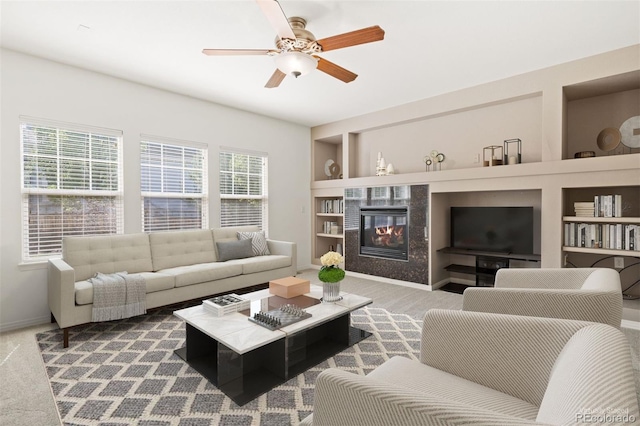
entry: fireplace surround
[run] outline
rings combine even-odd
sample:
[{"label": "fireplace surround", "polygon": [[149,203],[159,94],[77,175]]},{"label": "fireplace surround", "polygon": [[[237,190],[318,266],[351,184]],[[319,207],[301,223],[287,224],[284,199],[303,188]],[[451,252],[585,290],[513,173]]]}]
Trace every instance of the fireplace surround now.
[{"label": "fireplace surround", "polygon": [[345,270],[421,284],[428,284],[428,185],[397,186],[349,188],[345,189]]}]

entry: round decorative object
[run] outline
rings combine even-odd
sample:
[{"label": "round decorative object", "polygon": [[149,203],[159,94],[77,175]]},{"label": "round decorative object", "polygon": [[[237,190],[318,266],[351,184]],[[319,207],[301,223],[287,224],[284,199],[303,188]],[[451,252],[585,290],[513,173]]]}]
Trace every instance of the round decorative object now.
[{"label": "round decorative object", "polygon": [[445,158],[445,155],[443,153],[439,153],[438,155],[437,153],[436,159],[439,163],[443,162]]},{"label": "round decorative object", "polygon": [[330,159],[326,161],[324,167],[324,172],[326,176],[331,177],[332,175],[330,169],[331,165],[335,163],[334,160]]},{"label": "round decorative object", "polygon": [[599,134],[597,138],[597,146],[603,151],[611,151],[615,149],[620,143],[621,139],[621,134],[620,130],[613,128],[604,128]]},{"label": "round decorative object", "polygon": [[437,150],[432,150],[430,154],[431,158],[435,159],[438,155],[439,154]]},{"label": "round decorative object", "polygon": [[574,158],[586,158],[595,157],[595,152],[593,151],[580,151],[582,152],[577,152],[574,154]]},{"label": "round decorative object", "polygon": [[334,179],[339,177],[340,173],[340,165],[334,162],[329,166],[330,176],[330,177],[334,178]]},{"label": "round decorative object", "polygon": [[433,161],[430,156],[425,156],[423,160],[424,161],[426,165],[430,166],[433,162]]},{"label": "round decorative object", "polygon": [[640,116],[633,116],[625,121],[620,128],[621,138],[622,144],[630,148],[640,148]]}]

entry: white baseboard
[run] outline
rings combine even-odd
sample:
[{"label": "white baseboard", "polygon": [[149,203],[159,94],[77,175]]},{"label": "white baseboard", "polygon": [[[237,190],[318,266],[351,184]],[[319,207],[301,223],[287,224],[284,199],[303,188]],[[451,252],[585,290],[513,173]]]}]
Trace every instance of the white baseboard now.
[{"label": "white baseboard", "polygon": [[10,323],[0,324],[0,333],[5,332],[16,330],[32,326],[45,324],[50,323],[52,317],[48,316],[38,317],[25,320],[17,321]]},{"label": "white baseboard", "polygon": [[640,322],[633,321],[622,319],[621,323],[621,327],[623,328],[627,328],[636,330],[640,331]]},{"label": "white baseboard", "polygon": [[433,290],[431,285],[410,282],[394,279],[384,277],[380,277],[356,272],[348,271],[348,274],[355,277],[365,279],[397,285],[419,289],[427,291],[431,291]]},{"label": "white baseboard", "polygon": [[[346,271],[349,275],[358,278],[381,282],[408,287],[429,291],[433,290],[431,285],[410,282],[394,279],[365,274],[351,271]],[[310,269],[315,269],[319,270],[320,266],[316,265],[312,265]]]},{"label": "white baseboard", "polygon": [[444,286],[450,282],[450,278],[446,278],[434,284],[430,287],[432,287],[432,290],[437,290]]}]

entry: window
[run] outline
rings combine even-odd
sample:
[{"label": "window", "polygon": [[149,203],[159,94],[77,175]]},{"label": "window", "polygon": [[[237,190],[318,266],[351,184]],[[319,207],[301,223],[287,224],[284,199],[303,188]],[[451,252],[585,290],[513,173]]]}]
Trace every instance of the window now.
[{"label": "window", "polygon": [[207,152],[206,147],[173,141],[168,143],[156,137],[143,136],[141,144],[141,179],[142,213],[143,230],[147,232],[165,230],[192,229],[208,228],[207,201],[208,192],[207,183]]},{"label": "window", "polygon": [[266,231],[268,221],[267,214],[268,199],[267,194],[267,154],[253,153],[246,153],[223,149],[220,153],[220,186],[221,208],[220,220],[222,227],[231,226],[255,225]]},{"label": "window", "polygon": [[20,128],[21,139],[22,171],[23,261],[34,261],[60,254],[63,236],[72,236],[123,233],[123,221],[122,154],[121,155],[122,133],[114,130],[92,128],[21,117]]}]

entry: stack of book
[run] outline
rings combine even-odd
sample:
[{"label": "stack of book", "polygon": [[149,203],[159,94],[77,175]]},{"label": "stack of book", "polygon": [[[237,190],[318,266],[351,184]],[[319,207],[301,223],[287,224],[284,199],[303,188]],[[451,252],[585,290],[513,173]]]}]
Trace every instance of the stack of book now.
[{"label": "stack of book", "polygon": [[343,227],[339,226],[338,222],[329,221],[325,221],[324,223],[323,221],[323,233],[328,234],[333,234],[337,235],[342,233],[342,228]]},{"label": "stack of book", "polygon": [[323,200],[321,207],[321,213],[329,213],[344,214],[344,201],[341,199],[335,199],[333,200]]},{"label": "stack of book", "polygon": [[632,224],[605,224],[583,223],[564,223],[564,245],[571,247],[600,248],[606,249],[621,250],[640,251],[640,225]]},{"label": "stack of book", "polygon": [[594,198],[594,211],[596,217],[622,217],[622,195],[596,195]]},{"label": "stack of book", "polygon": [[227,294],[229,295],[224,295],[205,300],[202,303],[204,310],[218,317],[233,313],[239,311],[245,310],[250,308],[250,300],[245,299],[235,294]]},{"label": "stack of book", "polygon": [[574,202],[575,217],[594,217],[595,213],[595,202]]}]

